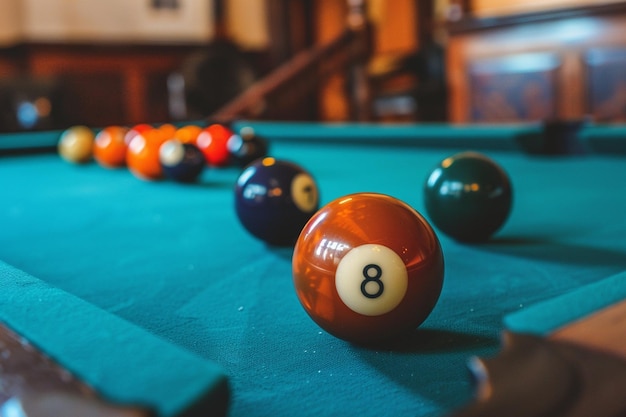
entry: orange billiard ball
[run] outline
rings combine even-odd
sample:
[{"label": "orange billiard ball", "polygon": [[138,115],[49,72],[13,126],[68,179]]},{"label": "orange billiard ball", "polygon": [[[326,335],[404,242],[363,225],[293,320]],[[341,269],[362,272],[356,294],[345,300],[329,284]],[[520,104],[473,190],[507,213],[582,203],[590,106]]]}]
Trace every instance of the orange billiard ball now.
[{"label": "orange billiard ball", "polygon": [[176,133],[177,129],[174,125],[168,123],[160,125],[156,128],[158,131],[163,141],[163,142],[174,138]]},{"label": "orange billiard ball", "polygon": [[69,128],[62,132],[57,145],[57,149],[60,156],[66,161],[78,164],[90,161],[93,155],[94,132],[86,126],[78,125]]},{"label": "orange billiard ball", "polygon": [[202,131],[202,127],[195,125],[187,125],[177,129],[173,137],[183,143],[196,144],[196,140],[199,135]]},{"label": "orange billiard ball", "polygon": [[391,196],[373,193],[358,193],[339,198],[322,207],[306,224],[295,245],[292,264],[294,284],[298,298],[308,315],[322,328],[334,336],[358,344],[378,343],[409,335],[428,317],[438,300],[443,285],[444,269],[443,253],[437,236],[423,216],[407,204]]},{"label": "orange billiard ball", "polygon": [[197,137],[196,144],[203,153],[209,165],[220,167],[228,165],[230,161],[230,152],[227,144],[229,139],[234,133],[228,128],[219,124],[212,124],[201,131]]},{"label": "orange billiard ball", "polygon": [[159,155],[160,146],[167,140],[158,129],[151,129],[133,137],[129,144],[126,156],[126,160],[128,168],[136,177],[146,180],[154,180],[161,179],[163,175],[162,167],[160,162]]},{"label": "orange billiard ball", "polygon": [[94,146],[94,159],[102,166],[111,168],[124,166],[126,163],[127,144],[125,139],[128,129],[121,126],[109,126],[100,131],[95,137]]}]

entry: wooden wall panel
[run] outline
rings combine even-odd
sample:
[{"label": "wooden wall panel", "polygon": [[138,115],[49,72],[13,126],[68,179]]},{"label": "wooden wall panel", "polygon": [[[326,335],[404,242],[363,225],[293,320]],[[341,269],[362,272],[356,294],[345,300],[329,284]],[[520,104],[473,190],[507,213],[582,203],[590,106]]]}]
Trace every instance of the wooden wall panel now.
[{"label": "wooden wall panel", "polygon": [[64,121],[69,125],[82,124],[97,127],[118,124],[127,119],[125,113],[124,80],[121,74],[110,73],[76,72],[78,73],[60,75],[59,79],[63,88],[62,111]]},{"label": "wooden wall panel", "polygon": [[508,55],[498,58],[473,61],[468,68],[469,76],[471,103],[471,120],[475,122],[515,122],[539,120],[553,118],[557,115],[558,92],[557,83],[559,70],[561,63],[557,55],[549,53],[535,53],[531,54]]},{"label": "wooden wall panel", "polygon": [[169,120],[168,109],[166,76],[180,68],[183,61],[196,48],[192,46],[179,46],[175,47],[106,45],[95,46],[66,44],[64,45],[30,45],[26,60],[28,71],[34,78],[47,77],[56,77],[61,80],[65,91],[64,102],[72,103],[76,110],[67,115],[73,120],[80,116],[81,123],[96,126],[107,124],[121,124],[154,123]]},{"label": "wooden wall panel", "polygon": [[[615,6],[533,16],[516,19],[490,21],[486,26],[467,26],[458,31],[452,30],[449,39],[447,51],[447,77],[449,89],[449,121],[461,123],[480,120],[487,122],[501,121],[503,107],[500,114],[490,113],[480,106],[486,106],[484,91],[499,90],[501,95],[518,104],[517,116],[525,116],[520,120],[540,120],[548,116],[563,119],[576,119],[599,114],[596,88],[591,82],[607,71],[612,74],[626,73],[626,61],[620,59],[601,64],[597,54],[593,55],[593,50],[605,50],[626,49],[626,2]],[[518,108],[529,92],[528,88],[521,88],[516,84],[528,82],[532,79],[535,86],[543,85],[541,95],[555,111]],[[530,57],[553,56],[558,62],[558,68],[540,71],[530,77],[527,70]],[[499,76],[476,78],[476,69],[490,62],[495,64],[493,71],[499,72]]]},{"label": "wooden wall panel", "polygon": [[576,7],[592,6],[602,3],[608,4],[613,3],[617,3],[624,0],[509,0],[505,1],[499,0],[472,0],[471,5],[472,12],[477,16],[487,17],[546,11]]},{"label": "wooden wall panel", "polygon": [[626,46],[623,48],[593,49],[586,54],[585,63],[588,75],[589,96],[588,109],[593,118],[598,121],[613,121],[626,122]]}]

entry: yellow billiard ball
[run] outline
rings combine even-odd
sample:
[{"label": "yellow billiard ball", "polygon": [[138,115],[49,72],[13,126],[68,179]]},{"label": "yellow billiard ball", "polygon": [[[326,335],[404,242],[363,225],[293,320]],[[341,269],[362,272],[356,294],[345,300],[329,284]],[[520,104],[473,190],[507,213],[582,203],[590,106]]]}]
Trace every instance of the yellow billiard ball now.
[{"label": "yellow billiard ball", "polygon": [[84,163],[88,161],[92,158],[93,152],[94,140],[95,136],[93,131],[89,128],[85,126],[73,126],[64,131],[61,135],[58,144],[58,153],[66,161],[74,163]]}]

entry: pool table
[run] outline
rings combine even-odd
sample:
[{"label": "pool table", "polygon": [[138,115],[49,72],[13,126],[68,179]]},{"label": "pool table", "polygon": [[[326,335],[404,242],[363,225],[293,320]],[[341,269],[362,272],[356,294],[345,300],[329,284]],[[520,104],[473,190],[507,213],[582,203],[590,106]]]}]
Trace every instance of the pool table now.
[{"label": "pool table", "polygon": [[263,122],[237,122],[235,127],[249,125],[268,140],[272,156],[297,162],[308,170],[318,182],[322,204],[353,192],[377,192],[397,197],[424,214],[423,189],[425,178],[440,160],[458,151],[479,150],[497,161],[510,176],[513,187],[513,209],[506,223],[487,243],[464,245],[438,232],[445,260],[443,291],[432,313],[420,327],[399,341],[374,347],[355,345],[327,334],[308,317],[295,295],[291,267],[292,247],[270,247],[247,233],[235,216],[233,191],[240,167],[208,168],[197,183],[184,185],[168,181],[142,181],[123,169],[104,169],[95,163],[67,164],[53,151],[60,132],[0,134],[0,322],[62,368],[86,386],[104,400],[162,415],[296,416],[385,415],[444,416],[471,400],[473,389],[466,365],[469,357],[497,354],[505,316],[626,270],[626,167],[622,139],[611,130],[608,142],[577,132],[570,152],[556,152],[541,125],[481,126],[333,124]]}]

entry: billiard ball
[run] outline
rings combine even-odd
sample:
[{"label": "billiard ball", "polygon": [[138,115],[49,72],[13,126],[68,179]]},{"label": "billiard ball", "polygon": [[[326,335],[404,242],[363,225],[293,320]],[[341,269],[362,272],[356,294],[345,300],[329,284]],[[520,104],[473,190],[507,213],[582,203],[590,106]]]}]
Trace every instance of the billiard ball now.
[{"label": "billiard ball", "polygon": [[319,207],[319,194],[318,187],[312,175],[299,165],[289,161],[267,157],[256,161],[244,169],[237,179],[235,190],[235,207],[237,216],[244,228],[254,236],[270,245],[279,246],[286,246],[294,244],[303,226]]},{"label": "billiard ball", "polygon": [[208,164],[213,166],[222,167],[228,165],[230,158],[230,154],[227,147],[227,141],[234,133],[227,127],[220,124],[213,124],[201,130],[196,139],[196,144],[204,154]]},{"label": "billiard ball", "polygon": [[193,182],[197,180],[206,165],[206,161],[203,154],[194,144],[188,143],[184,143],[176,139],[170,139],[163,143],[159,149],[159,159],[165,176],[177,182]]},{"label": "billiard ball", "polygon": [[89,128],[85,126],[74,126],[63,131],[59,139],[57,148],[60,156],[65,160],[69,162],[78,164],[87,162],[92,159],[93,154],[94,132]]},{"label": "billiard ball", "polygon": [[256,160],[268,155],[269,147],[268,142],[264,139],[255,134],[254,130],[250,127],[245,127],[240,129],[239,134],[234,134],[228,139],[227,146],[231,156],[232,163],[237,165],[243,167]]},{"label": "billiard ball", "polygon": [[158,126],[156,129],[161,137],[163,141],[165,141],[174,138],[176,133],[177,129],[174,125],[168,123]]},{"label": "billiard ball", "polygon": [[146,180],[156,180],[162,178],[163,172],[159,157],[159,153],[160,147],[165,141],[164,137],[158,129],[150,129],[134,136],[129,143],[126,158],[127,165],[129,169],[136,177]]},{"label": "billiard ball", "polygon": [[305,311],[320,327],[336,337],[358,344],[378,344],[409,336],[430,314],[437,302],[442,289],[444,273],[443,253],[437,236],[425,218],[405,202],[388,195],[373,193],[357,193],[340,197],[322,207],[306,224],[296,242],[292,259],[293,281],[297,296]]},{"label": "billiard ball", "polygon": [[95,160],[102,166],[111,168],[124,166],[126,163],[127,144],[125,139],[128,129],[120,126],[108,126],[96,134],[93,151]]},{"label": "billiard ball", "polygon": [[195,144],[198,136],[202,132],[202,127],[195,125],[185,125],[185,126],[178,128],[174,134],[174,138],[184,143],[188,143]]},{"label": "billiard ball", "polygon": [[424,185],[424,201],[426,213],[437,228],[447,235],[461,242],[479,242],[488,240],[505,222],[511,210],[512,202],[512,186],[508,175],[499,164],[485,155],[475,152],[462,152],[446,158],[432,170]]},{"label": "billiard ball", "polygon": [[131,140],[137,135],[154,129],[152,125],[144,123],[140,123],[142,124],[137,124],[131,127],[127,132],[125,136],[125,141],[127,145],[130,144]]}]

